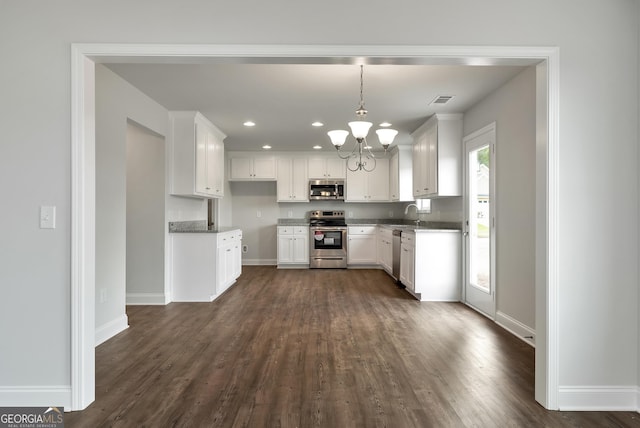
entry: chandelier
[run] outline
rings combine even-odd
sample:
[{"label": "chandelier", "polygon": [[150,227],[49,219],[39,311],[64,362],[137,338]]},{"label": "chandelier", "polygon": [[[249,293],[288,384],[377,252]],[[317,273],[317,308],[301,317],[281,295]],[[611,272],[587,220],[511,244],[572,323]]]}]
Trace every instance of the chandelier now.
[{"label": "chandelier", "polygon": [[[348,123],[356,143],[350,153],[343,155],[340,150],[344,144],[349,133],[347,130],[332,130],[328,132],[331,142],[336,149],[339,157],[347,160],[347,168],[352,171],[363,170],[367,172],[374,171],[376,164],[376,160],[374,155],[371,151],[371,147],[367,143],[366,138],[372,123],[365,120],[367,112],[364,106],[363,87],[363,65],[360,65],[360,104],[355,113],[359,119]],[[375,131],[381,144],[386,154],[390,144],[392,143],[398,131],[390,128],[382,128]]]}]

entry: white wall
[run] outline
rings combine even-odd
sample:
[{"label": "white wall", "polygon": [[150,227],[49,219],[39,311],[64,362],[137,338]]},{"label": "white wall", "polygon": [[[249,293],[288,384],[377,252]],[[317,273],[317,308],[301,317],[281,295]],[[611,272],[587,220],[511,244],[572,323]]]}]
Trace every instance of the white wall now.
[{"label": "white wall", "polygon": [[465,112],[463,129],[466,136],[493,122],[496,122],[496,206],[497,228],[496,251],[496,310],[499,320],[504,314],[535,331],[535,140],[536,72],[534,67],[529,67],[486,98]]},{"label": "white wall", "polygon": [[[125,312],[127,268],[127,208],[126,199],[127,137],[128,121],[134,121],[160,136],[167,134],[168,113],[166,109],[142,93],[104,66],[98,65],[96,69],[96,295],[96,342],[100,343],[128,326]],[[165,204],[167,208],[167,221],[178,219],[206,219],[206,207],[202,200],[185,198],[167,197]],[[106,301],[100,297],[106,295]],[[164,286],[160,291],[164,294]]]},{"label": "white wall", "polygon": [[96,295],[96,342],[100,343],[127,326],[127,319],[125,311],[126,293],[126,198],[127,120],[131,119],[161,135],[165,134],[167,113],[162,107],[141,93],[103,66],[96,66]]},{"label": "white wall", "polygon": [[[3,341],[21,352],[0,352],[0,402],[46,405],[57,389],[68,391],[70,383],[71,177],[70,44],[74,42],[128,42],[155,43],[396,45],[559,46],[560,56],[558,280],[559,286],[559,380],[562,406],[570,388],[577,388],[577,401],[603,405],[612,385],[616,393],[638,383],[638,315],[638,168],[638,2],[629,0],[581,0],[518,2],[500,0],[444,2],[431,0],[407,0],[391,8],[388,1],[371,0],[364,9],[359,3],[328,0],[321,4],[275,0],[271,2],[203,1],[191,0],[178,6],[166,0],[132,2],[114,1],[97,4],[74,0],[38,3],[37,14],[29,1],[5,0],[0,5],[0,70],[1,108],[0,181],[4,185],[1,221],[6,226],[0,248],[0,281],[4,293],[0,309],[0,333]],[[58,207],[56,230],[38,229],[38,206],[48,204]],[[38,401],[22,391],[27,387],[43,393]],[[133,120],[155,130],[141,118]],[[327,31],[326,22],[332,22],[332,31]]]},{"label": "white wall", "polygon": [[156,299],[164,304],[165,234],[167,226],[165,219],[165,142],[164,138],[133,122],[129,122],[127,128],[126,157],[126,299],[128,304],[140,301],[147,303]]}]

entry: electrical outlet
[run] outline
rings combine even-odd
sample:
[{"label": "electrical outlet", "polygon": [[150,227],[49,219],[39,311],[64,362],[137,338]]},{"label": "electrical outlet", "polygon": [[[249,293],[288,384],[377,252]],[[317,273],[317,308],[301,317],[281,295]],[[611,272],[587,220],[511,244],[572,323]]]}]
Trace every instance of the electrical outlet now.
[{"label": "electrical outlet", "polygon": [[243,245],[242,247],[242,251],[243,253],[247,253],[248,251],[248,247],[247,245]]},{"label": "electrical outlet", "polygon": [[261,216],[261,212],[259,209],[256,214],[257,218],[260,218]]},{"label": "electrical outlet", "polygon": [[392,218],[394,217],[394,213],[391,209],[389,212],[389,217]]},{"label": "electrical outlet", "polygon": [[107,289],[105,288],[101,288],[99,294],[99,299],[100,303],[106,303],[107,299]]},{"label": "electrical outlet", "polygon": [[293,212],[294,211],[290,210],[288,212],[288,218],[292,218],[293,216]]},{"label": "electrical outlet", "polygon": [[353,218],[353,212],[351,211],[348,212],[348,217],[351,218]]}]

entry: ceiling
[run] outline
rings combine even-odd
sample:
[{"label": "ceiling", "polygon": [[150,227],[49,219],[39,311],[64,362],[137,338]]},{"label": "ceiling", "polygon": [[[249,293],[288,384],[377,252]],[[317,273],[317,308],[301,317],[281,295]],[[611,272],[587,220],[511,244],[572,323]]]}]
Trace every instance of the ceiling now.
[{"label": "ceiling", "polygon": [[[199,110],[227,135],[224,148],[229,151],[263,150],[262,145],[270,145],[273,151],[313,150],[313,145],[320,145],[324,151],[334,150],[326,134],[330,129],[348,129],[347,122],[354,120],[360,97],[360,67],[354,64],[253,64],[231,62],[199,64],[168,64],[114,63],[105,65],[160,104],[169,110]],[[412,132],[434,113],[462,113],[505,83],[524,69],[524,65],[454,65],[372,64],[364,66],[364,102],[368,112],[367,119],[374,124],[368,138],[374,148],[380,147],[373,131],[383,121],[390,122],[399,132],[394,144],[410,144]],[[429,105],[439,95],[454,96],[452,100],[443,105]],[[255,121],[256,126],[250,128],[242,125],[247,120]],[[324,127],[311,127],[313,121],[324,122]],[[345,147],[351,147],[354,138],[348,137]]]}]

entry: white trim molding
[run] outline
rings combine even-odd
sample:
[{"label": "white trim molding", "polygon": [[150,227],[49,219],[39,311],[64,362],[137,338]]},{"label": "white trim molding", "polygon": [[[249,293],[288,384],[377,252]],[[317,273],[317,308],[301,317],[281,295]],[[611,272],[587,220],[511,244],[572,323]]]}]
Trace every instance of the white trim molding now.
[{"label": "white trim molding", "polygon": [[4,407],[21,407],[44,406],[51,406],[64,407],[65,411],[71,410],[71,385],[61,385],[59,386],[4,386],[0,387],[0,401]]},{"label": "white trim molding", "polygon": [[535,347],[535,330],[529,327],[517,320],[500,311],[496,311],[496,317],[495,322],[503,328],[511,333],[518,338],[531,346]]},{"label": "white trim molding", "polygon": [[276,266],[277,264],[277,260],[275,259],[249,259],[243,258],[242,263],[243,265],[252,266]]},{"label": "white trim molding", "polygon": [[96,328],[95,337],[95,346],[97,346],[125,330],[129,327],[128,322],[128,318],[126,314]]},{"label": "white trim molding", "polygon": [[640,389],[636,386],[559,386],[558,399],[559,410],[564,411],[639,411],[639,403]]},{"label": "white trim molding", "polygon": [[395,60],[417,64],[482,65],[529,65],[547,63],[548,84],[544,90],[547,94],[548,109],[542,120],[548,123],[548,130],[536,144],[543,144],[546,155],[538,171],[544,171],[545,184],[541,187],[537,180],[537,193],[545,198],[546,206],[545,227],[538,232],[544,239],[536,239],[536,245],[543,245],[545,273],[536,285],[544,294],[543,307],[536,311],[536,319],[542,313],[545,319],[536,320],[536,325],[545,326],[537,331],[536,359],[543,357],[546,362],[540,370],[536,369],[536,391],[543,390],[543,394],[536,393],[536,399],[547,409],[557,409],[558,377],[558,268],[557,264],[559,216],[558,212],[559,108],[559,51],[556,47],[375,45],[215,45],[78,43],[71,46],[71,224],[72,228],[71,247],[71,410],[85,409],[95,398],[95,328],[95,160],[95,63],[124,62],[184,63],[261,61],[272,63],[297,61],[301,63],[353,63],[354,58],[391,63]]},{"label": "white trim molding", "polygon": [[126,305],[167,305],[171,301],[165,293],[126,293]]}]

